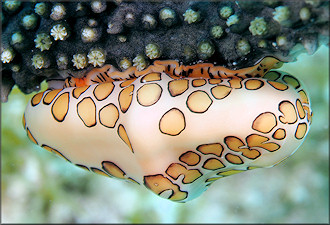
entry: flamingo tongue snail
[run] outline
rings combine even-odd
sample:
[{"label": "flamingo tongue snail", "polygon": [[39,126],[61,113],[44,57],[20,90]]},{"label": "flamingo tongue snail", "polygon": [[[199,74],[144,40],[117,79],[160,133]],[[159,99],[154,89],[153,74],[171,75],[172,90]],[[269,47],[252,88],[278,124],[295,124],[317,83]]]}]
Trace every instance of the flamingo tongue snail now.
[{"label": "flamingo tongue snail", "polygon": [[156,61],[144,71],[138,71],[134,66],[121,73],[110,64],[91,71],[83,78],[67,78],[62,89],[46,90],[35,95],[27,106],[23,118],[23,124],[29,138],[36,144],[78,166],[98,174],[121,179],[143,185],[159,196],[177,202],[186,202],[199,196],[216,180],[234,174],[257,168],[274,166],[294,153],[304,140],[310,128],[312,113],[308,94],[298,79],[284,72],[272,70],[280,61],[272,57],[266,57],[254,66],[239,70],[233,70],[207,63],[188,66],[180,65],[175,61]]}]

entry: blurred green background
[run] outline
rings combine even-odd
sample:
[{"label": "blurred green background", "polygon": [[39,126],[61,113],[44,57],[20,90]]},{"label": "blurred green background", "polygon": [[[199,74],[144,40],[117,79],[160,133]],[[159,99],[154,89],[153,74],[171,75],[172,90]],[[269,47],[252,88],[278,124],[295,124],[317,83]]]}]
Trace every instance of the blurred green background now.
[{"label": "blurred green background", "polygon": [[259,169],[227,177],[216,182],[200,197],[187,203],[174,203],[158,197],[143,187],[93,174],[76,167],[40,148],[29,141],[21,123],[25,106],[32,95],[24,95],[15,87],[7,103],[1,103],[1,218],[3,223],[142,223],[324,223],[329,223],[329,48],[323,46],[312,56],[301,54],[296,62],[286,64],[280,69],[288,72],[303,80],[310,94],[314,116],[312,127],[305,141],[297,152],[278,166],[268,169]]}]

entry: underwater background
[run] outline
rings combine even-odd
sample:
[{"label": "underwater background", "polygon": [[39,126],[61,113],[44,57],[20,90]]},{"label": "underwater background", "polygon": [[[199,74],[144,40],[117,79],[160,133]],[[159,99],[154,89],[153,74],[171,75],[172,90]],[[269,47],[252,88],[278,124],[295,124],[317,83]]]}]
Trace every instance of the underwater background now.
[{"label": "underwater background", "polygon": [[[34,94],[24,95],[15,87],[9,96],[8,103],[1,103],[1,219],[3,223],[329,223],[329,47],[322,46],[314,55],[301,54],[296,62],[288,63],[279,69],[291,73],[303,81],[310,94],[314,116],[311,129],[304,142],[294,155],[278,165],[269,169],[258,169],[227,177],[216,182],[203,194],[197,199],[184,203],[175,203],[158,197],[143,187],[93,174],[72,165],[32,143],[27,137],[22,125],[22,117],[26,104]],[[46,89],[46,84],[42,83],[42,89]]]}]

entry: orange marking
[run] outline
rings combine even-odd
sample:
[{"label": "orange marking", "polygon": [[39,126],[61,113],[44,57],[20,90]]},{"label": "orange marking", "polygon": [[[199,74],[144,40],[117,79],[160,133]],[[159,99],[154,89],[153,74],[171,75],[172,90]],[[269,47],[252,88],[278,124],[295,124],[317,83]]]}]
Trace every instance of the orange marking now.
[{"label": "orange marking", "polygon": [[159,127],[160,131],[165,134],[167,134],[173,136],[179,135],[185,128],[186,124],[185,123],[185,119],[184,115],[180,110],[176,108],[172,108],[163,115],[160,120]]},{"label": "orange marking", "polygon": [[209,178],[204,181],[207,182],[212,182],[212,183],[217,180],[223,178],[221,177],[211,177],[213,178]]},{"label": "orange marking", "polygon": [[146,176],[144,178],[144,185],[153,192],[158,195],[162,195],[165,191],[170,191],[170,196],[169,194],[168,199],[175,201],[179,201],[183,200],[188,197],[188,193],[186,192],[182,192],[179,187],[178,185],[174,184],[167,178],[160,174],[156,175],[152,175]]},{"label": "orange marking", "polygon": [[302,105],[301,101],[298,99],[296,101],[296,105],[299,117],[302,119],[305,117],[305,112]]},{"label": "orange marking", "polygon": [[134,88],[134,84],[123,89],[119,94],[118,100],[119,102],[120,108],[123,113],[125,113],[128,109],[129,108],[132,101],[133,94]]},{"label": "orange marking", "polygon": [[110,73],[112,78],[115,74],[115,78],[121,78],[128,79],[131,77],[138,77],[149,74],[154,72],[161,73],[165,70],[163,66],[155,65],[151,65],[145,69],[141,71],[140,71],[134,66],[130,67],[124,71],[122,72],[118,71]]},{"label": "orange marking", "polygon": [[93,92],[95,97],[98,101],[101,101],[107,98],[112,92],[114,88],[114,84],[111,82],[105,82],[107,83],[103,83],[96,86]]},{"label": "orange marking", "polygon": [[278,90],[283,91],[288,89],[288,86],[287,85],[276,81],[272,81],[268,80],[267,82],[274,88]]},{"label": "orange marking", "polygon": [[146,77],[141,80],[145,79],[145,82],[158,79],[156,74],[164,72],[174,79],[180,79],[184,76],[195,78],[213,78],[211,79],[236,77],[245,78],[247,74],[252,77],[258,76],[261,77],[280,61],[273,57],[265,57],[253,66],[238,70],[231,70],[227,68],[209,63],[200,63],[193,65],[180,65],[176,60],[168,60],[162,61],[158,60],[144,70],[138,71],[136,67],[131,67],[122,72],[118,71],[111,65],[106,65],[101,68],[96,68],[92,70],[83,78],[70,78],[65,81],[65,87],[76,86],[78,87],[92,84],[112,81],[117,80],[125,80],[134,78],[145,75],[152,74],[150,77]]},{"label": "orange marking", "polygon": [[128,145],[132,152],[133,154],[134,152],[132,146],[126,131],[123,125],[121,123],[118,128],[118,134],[123,141]]},{"label": "orange marking", "polygon": [[109,128],[114,128],[119,118],[119,112],[117,108],[114,104],[110,103],[102,108],[99,112],[99,120],[102,125]]},{"label": "orange marking", "polygon": [[55,89],[57,90],[48,91],[50,92],[46,93],[45,97],[43,99],[43,103],[47,105],[49,105],[54,99],[57,95],[58,93],[62,91],[62,89]]},{"label": "orange marking", "polygon": [[24,112],[22,119],[22,124],[25,130],[26,126],[25,114]]},{"label": "orange marking", "polygon": [[53,153],[62,158],[71,163],[71,161],[67,158],[59,151],[49,146],[43,144],[41,147],[48,151]]},{"label": "orange marking", "polygon": [[217,86],[216,86],[212,88],[211,87],[211,92],[214,97],[215,98],[219,100],[224,98],[228,96],[231,92],[232,88],[224,85],[219,85]]},{"label": "orange marking", "polygon": [[260,135],[254,134],[250,134],[246,139],[247,142],[249,147],[258,147],[263,148],[271,152],[278,150],[280,147],[281,146],[275,143],[270,142],[266,143],[269,139],[270,138],[266,137]]},{"label": "orange marking", "polygon": [[168,83],[168,89],[172,97],[174,97],[180,95],[185,92],[188,88],[188,84],[189,84],[187,79],[182,79],[178,80],[173,80]]},{"label": "orange marking", "polygon": [[141,105],[146,107],[154,104],[160,99],[162,92],[162,87],[155,83],[150,83],[152,84],[146,84],[139,88],[137,92],[137,100]]},{"label": "orange marking", "polygon": [[42,145],[42,149],[43,148],[51,153],[52,153],[56,154],[53,152],[53,148],[50,147],[46,145]]},{"label": "orange marking", "polygon": [[262,113],[253,121],[252,128],[257,131],[264,133],[269,133],[277,124],[276,116],[273,113],[269,112],[264,112],[266,113]]},{"label": "orange marking", "polygon": [[90,171],[94,171],[93,172],[98,174],[101,175],[109,177],[109,175],[103,171],[97,168],[93,167],[89,168],[92,170]]},{"label": "orange marking", "polygon": [[204,162],[203,167],[205,169],[212,170],[216,170],[222,168],[224,168],[225,167],[221,161],[217,159],[213,158],[209,158],[211,159],[208,159]]},{"label": "orange marking", "polygon": [[301,139],[304,138],[307,131],[307,124],[305,123],[299,123],[296,130],[295,135],[295,136],[297,139]]},{"label": "orange marking", "polygon": [[[176,61],[172,60],[162,61],[155,61],[154,64],[156,66],[162,66],[159,68],[165,68],[165,72],[171,75],[177,75],[183,71],[191,71],[188,75],[190,77],[194,77],[199,78],[203,77],[206,78],[210,78],[209,73],[215,78],[220,78],[239,77],[246,78],[246,74],[249,74],[251,76],[262,76],[270,70],[277,63],[281,61],[273,57],[265,57],[253,66],[246,68],[238,70],[231,70],[227,68],[220,66],[216,66],[210,63],[206,63],[184,66],[186,65],[181,65]],[[204,69],[202,74],[201,69]],[[175,74],[172,73],[175,69]],[[167,67],[170,66],[170,69]],[[262,67],[262,69],[259,68]]]},{"label": "orange marking", "polygon": [[65,81],[65,83],[64,88],[69,87],[80,87],[88,85],[90,84],[88,84],[90,80],[89,81],[86,77],[78,78],[72,77],[68,77]]},{"label": "orange marking", "polygon": [[242,78],[238,77],[232,77],[234,78],[230,78],[230,80],[228,82],[230,83],[230,87],[233,88],[238,89],[242,88],[242,84],[240,83],[244,80]]},{"label": "orange marking", "polygon": [[215,79],[208,79],[210,85],[211,84],[212,85],[221,83],[222,81],[222,80],[218,78],[217,79],[213,78]]},{"label": "orange marking", "polygon": [[311,124],[311,121],[313,113],[311,112],[309,107],[307,106],[303,106],[303,108],[307,113],[307,119]]},{"label": "orange marking", "polygon": [[133,179],[134,178],[128,177],[126,181],[128,181],[128,182],[140,185],[140,183]]},{"label": "orange marking", "polygon": [[160,81],[161,79],[160,73],[158,73],[152,72],[154,73],[150,73],[144,76],[141,80],[142,83],[147,82],[156,81]]},{"label": "orange marking", "polygon": [[[190,71],[188,75],[187,73],[187,76],[192,77],[198,77],[196,78],[203,77],[209,77],[207,73],[207,69],[214,66],[213,64],[209,63],[198,64],[185,66],[186,65],[179,65],[179,63],[178,62],[174,60],[170,60],[162,61],[159,60],[154,62],[154,65],[159,66],[157,65],[162,65],[166,73],[172,76],[180,77],[183,71]],[[201,73],[201,68],[205,69],[204,70],[204,73]]]},{"label": "orange marking", "polygon": [[286,136],[286,131],[284,129],[280,128],[276,130],[272,136],[274,139],[281,140],[285,138]]},{"label": "orange marking", "polygon": [[67,92],[63,93],[62,93],[55,101],[51,108],[52,116],[53,114],[54,119],[58,121],[58,122],[62,122],[65,118],[68,112],[69,106],[69,93]]},{"label": "orange marking", "polygon": [[64,159],[69,162],[72,162],[68,159],[61,153],[57,150],[53,149],[53,152],[58,156]]},{"label": "orange marking", "polygon": [[73,88],[72,94],[74,98],[78,99],[81,95],[82,94],[91,86],[81,86],[83,87],[78,87],[74,89]]},{"label": "orange marking", "polygon": [[104,66],[100,68],[95,68],[88,72],[87,76],[86,74],[86,79],[88,84],[99,83],[111,82],[115,80],[123,80],[130,79],[131,77],[129,72],[130,70],[128,69],[123,72],[119,72],[115,67],[109,64]]},{"label": "orange marking", "polygon": [[75,83],[76,88],[77,87],[80,87],[88,85],[87,82],[87,81],[84,77],[82,78],[78,78],[80,79],[76,78]]},{"label": "orange marking", "polygon": [[102,164],[102,168],[108,173],[112,176],[113,176],[120,179],[126,179],[127,177],[125,172],[114,163],[109,161],[103,161]]},{"label": "orange marking", "polygon": [[28,127],[27,130],[26,128],[28,138],[33,142],[38,145],[38,144],[36,140],[33,136]]},{"label": "orange marking", "polygon": [[271,71],[267,73],[266,73],[264,77],[262,77],[268,80],[274,81],[278,79],[279,77],[280,79],[281,74],[279,72],[275,71]]},{"label": "orange marking", "polygon": [[248,147],[255,147],[250,145],[246,146],[243,142],[243,141],[236,137],[232,136],[227,136],[225,139],[225,143],[229,149],[230,149],[237,152],[242,152],[242,155],[250,159],[255,159],[259,157],[261,155],[259,151],[255,149],[251,149]]},{"label": "orange marking", "polygon": [[184,175],[182,182],[185,183],[185,184],[194,182],[197,179],[202,176],[201,172],[199,170],[195,169],[188,169],[182,165],[177,163],[173,163],[167,168],[166,172],[168,175],[174,179],[179,179],[177,178],[181,175]]},{"label": "orange marking", "polygon": [[86,97],[77,104],[77,113],[79,117],[85,125],[85,126],[90,127],[92,127],[96,125],[96,106],[93,100],[89,97]]},{"label": "orange marking", "polygon": [[85,171],[90,171],[88,167],[84,165],[78,164],[74,164],[77,166],[82,169],[87,170]]},{"label": "orange marking", "polygon": [[[77,86],[83,85],[81,86],[87,85],[94,84],[92,83],[97,83],[112,82],[115,76],[115,71],[117,71],[113,66],[108,64],[109,65],[104,65],[103,67],[99,68],[95,68],[88,72],[86,76],[84,78],[86,79],[81,79],[81,84],[77,84]],[[125,73],[121,73],[122,76],[117,78],[126,79],[130,78],[130,77],[125,75]],[[108,75],[111,74],[111,77]]]},{"label": "orange marking", "polygon": [[196,113],[202,113],[206,112],[213,102],[213,101],[206,92],[202,91],[194,91],[188,96],[187,103],[186,103],[188,108],[193,112]]},{"label": "orange marking", "polygon": [[246,170],[251,170],[256,169],[261,167],[254,167],[250,166],[246,168],[248,169]]},{"label": "orange marking", "polygon": [[206,80],[204,79],[194,79],[192,82],[192,86],[195,87],[200,87],[206,84]]},{"label": "orange marking", "polygon": [[31,101],[31,105],[34,106],[38,105],[40,102],[44,93],[45,92],[42,92],[38,93],[32,97]]},{"label": "orange marking", "polygon": [[217,173],[217,175],[226,176],[228,176],[240,173],[246,171],[244,170],[230,170],[226,171]]},{"label": "orange marking", "polygon": [[245,85],[246,89],[251,90],[256,90],[260,88],[264,85],[264,82],[260,80],[256,79],[250,79],[246,81],[244,85]]},{"label": "orange marking", "polygon": [[290,85],[296,89],[300,87],[300,84],[298,80],[292,76],[288,75],[284,75],[282,78],[282,80],[286,83]]},{"label": "orange marking", "polygon": [[225,156],[226,160],[231,163],[234,164],[243,164],[243,163],[242,159],[238,156],[230,153],[227,153]]},{"label": "orange marking", "polygon": [[297,93],[299,93],[301,102],[304,104],[309,104],[309,102],[306,92],[303,90],[301,90]]},{"label": "orange marking", "polygon": [[218,143],[213,143],[215,144],[207,144],[201,145],[197,147],[197,150],[203,153],[204,154],[212,154],[216,155],[220,157],[223,151],[223,149],[222,145]]},{"label": "orange marking", "polygon": [[197,154],[191,151],[188,151],[184,153],[179,157],[179,160],[185,163],[190,166],[193,166],[198,164],[200,160],[200,156]]},{"label": "orange marking", "polygon": [[137,79],[128,79],[128,80],[121,82],[120,87],[123,87],[121,88],[126,87],[128,86],[136,80]]},{"label": "orange marking", "polygon": [[279,105],[279,109],[281,113],[282,111],[283,116],[279,116],[280,121],[285,124],[292,124],[296,122],[297,120],[297,114],[294,106],[291,102],[287,101],[282,101]]}]

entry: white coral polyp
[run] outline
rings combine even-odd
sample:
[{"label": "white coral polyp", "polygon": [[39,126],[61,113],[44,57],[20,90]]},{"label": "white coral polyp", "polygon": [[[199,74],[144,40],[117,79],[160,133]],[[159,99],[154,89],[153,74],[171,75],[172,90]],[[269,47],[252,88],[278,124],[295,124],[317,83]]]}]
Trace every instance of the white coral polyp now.
[{"label": "white coral polyp", "polygon": [[75,54],[77,55],[73,55],[73,57],[72,62],[74,63],[73,67],[74,66],[78,69],[84,69],[82,68],[86,67],[87,63],[87,59],[85,55],[81,54]]},{"label": "white coral polyp", "polygon": [[50,48],[52,43],[51,39],[49,35],[45,33],[41,33],[36,36],[36,39],[34,39],[35,45],[35,47],[40,49],[42,51],[51,49]]},{"label": "white coral polyp", "polygon": [[105,55],[102,51],[98,50],[92,50],[92,52],[91,50],[87,56],[88,58],[88,63],[92,64],[94,67],[98,66],[102,66],[105,62]]},{"label": "white coral polyp", "polygon": [[95,0],[97,1],[92,1],[91,4],[91,8],[94,13],[99,13],[103,12],[106,8],[107,7],[105,3],[100,1],[99,1]]},{"label": "white coral polyp", "polygon": [[34,69],[39,69],[43,68],[45,63],[44,59],[41,55],[37,54],[33,56],[31,60],[32,60],[32,65],[36,68]]},{"label": "white coral polyp", "polygon": [[8,63],[12,61],[14,57],[14,55],[12,51],[8,49],[6,49],[2,52],[1,57],[1,61],[4,63]]},{"label": "white coral polyp", "polygon": [[92,28],[86,27],[88,28],[85,28],[82,30],[81,37],[84,42],[91,42],[96,40],[97,38],[96,31],[97,30]]},{"label": "white coral polyp", "polygon": [[57,4],[52,8],[51,13],[50,15],[51,19],[55,20],[59,20],[63,19],[66,14],[66,10],[64,6],[65,5],[59,4]]},{"label": "white coral polyp", "polygon": [[188,11],[187,9],[183,15],[184,17],[184,21],[187,21],[188,25],[189,24],[196,22],[200,19],[200,13],[195,11],[191,9],[188,9]]},{"label": "white coral polyp", "polygon": [[65,27],[60,24],[53,26],[52,30],[51,28],[51,33],[50,33],[54,38],[54,40],[64,40],[67,35],[67,31]]}]

